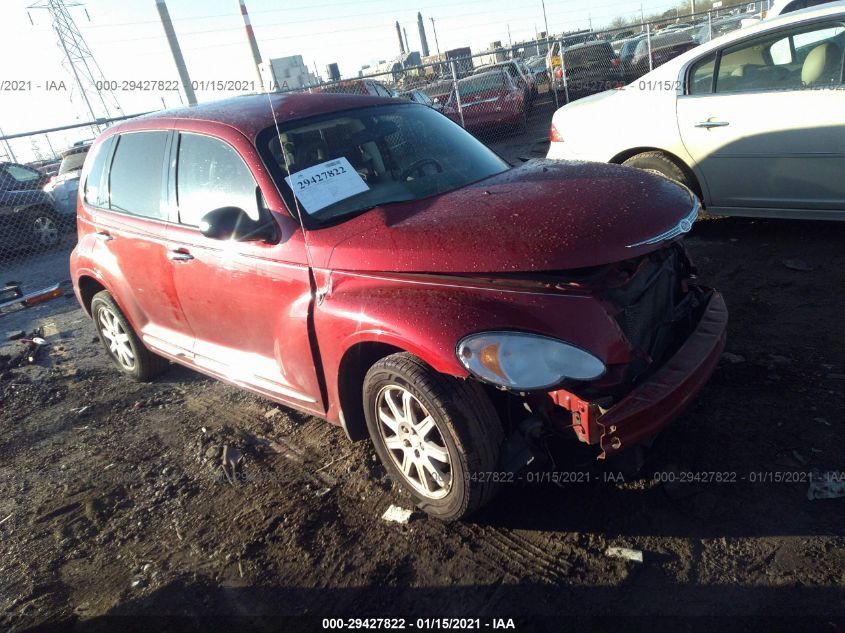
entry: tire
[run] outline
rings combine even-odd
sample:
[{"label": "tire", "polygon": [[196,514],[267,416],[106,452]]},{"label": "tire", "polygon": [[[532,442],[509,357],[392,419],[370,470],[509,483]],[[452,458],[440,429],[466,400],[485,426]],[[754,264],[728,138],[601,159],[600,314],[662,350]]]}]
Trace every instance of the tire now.
[{"label": "tire", "polygon": [[44,249],[52,248],[58,245],[61,241],[62,237],[61,222],[55,211],[47,207],[39,207],[29,212],[26,222],[26,230],[29,232],[30,240],[37,248]]},{"label": "tire", "polygon": [[688,188],[700,197],[695,183],[685,167],[683,167],[663,153],[655,151],[638,154],[628,159],[621,164],[624,166],[636,168],[657,173],[683,185]]},{"label": "tire", "polygon": [[120,371],[138,381],[145,382],[164,372],[169,366],[169,361],[152,353],[145,347],[108,291],[102,291],[94,295],[91,304],[91,312],[98,337],[110,358]]},{"label": "tire", "polygon": [[377,453],[388,472],[412,498],[418,507],[433,517],[446,521],[455,521],[469,516],[494,498],[499,489],[496,473],[504,433],[498,415],[480,385],[440,374],[412,354],[398,353],[376,362],[366,374],[363,385],[363,398],[367,427]]}]

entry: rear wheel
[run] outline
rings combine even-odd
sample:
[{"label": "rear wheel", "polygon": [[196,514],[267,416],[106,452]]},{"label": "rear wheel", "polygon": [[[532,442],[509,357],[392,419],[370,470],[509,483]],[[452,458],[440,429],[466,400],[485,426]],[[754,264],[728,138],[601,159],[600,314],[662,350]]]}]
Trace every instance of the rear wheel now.
[{"label": "rear wheel", "polygon": [[39,207],[30,213],[28,224],[31,240],[38,248],[50,248],[56,246],[61,240],[60,223],[57,216],[54,211],[45,207]]},{"label": "rear wheel", "polygon": [[696,184],[686,168],[682,166],[662,152],[654,151],[638,154],[621,163],[625,166],[641,169],[664,176],[685,186],[698,195]]},{"label": "rear wheel", "polygon": [[504,432],[497,414],[480,385],[440,374],[410,353],[398,353],[380,360],[369,370],[364,380],[363,391],[366,422],[377,453],[388,472],[412,498],[417,506],[432,516],[449,521],[463,518],[476,511],[492,499],[500,487],[495,473]]},{"label": "rear wheel", "polygon": [[169,366],[169,361],[154,354],[145,347],[108,291],[101,291],[94,296],[91,303],[91,312],[98,336],[110,358],[120,371],[139,381],[147,381],[165,371]]}]

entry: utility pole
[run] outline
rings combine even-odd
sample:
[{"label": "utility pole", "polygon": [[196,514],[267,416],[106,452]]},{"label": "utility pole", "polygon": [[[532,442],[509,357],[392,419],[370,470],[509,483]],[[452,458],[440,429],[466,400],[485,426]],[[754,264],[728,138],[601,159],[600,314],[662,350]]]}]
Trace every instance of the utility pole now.
[{"label": "utility pole", "polygon": [[157,8],[179,76],[188,104],[192,106],[197,104],[196,97],[192,85],[168,11],[165,0],[155,0]]},{"label": "utility pole", "polygon": [[507,29],[508,35],[509,45],[512,49],[513,46],[512,41],[510,27],[508,23],[507,25]]},{"label": "utility pole", "polygon": [[261,66],[262,60],[253,29],[245,4],[245,0],[239,0],[241,13],[243,18],[244,24],[254,63],[258,81],[257,85],[260,91],[264,93],[264,84],[260,66]]},{"label": "utility pole", "polygon": [[435,20],[432,16],[430,19],[431,20],[435,41],[436,46],[438,55],[440,54],[439,44],[436,31]]},{"label": "utility pole", "polygon": [[[115,114],[122,115],[122,110],[112,91],[102,88],[107,84],[101,70],[69,12],[69,8],[84,6],[77,2],[66,2],[62,0],[41,0],[27,7],[31,9],[46,9],[51,16],[53,29],[58,37],[58,43],[64,57],[64,62],[72,76],[92,122],[102,118],[112,118]],[[29,20],[34,24],[31,15]]]},{"label": "utility pole", "polygon": [[544,0],[541,0],[543,14],[546,34],[546,39],[550,36],[547,18]]},{"label": "utility pole", "polygon": [[695,0],[690,0],[691,4],[691,16],[695,14]]}]

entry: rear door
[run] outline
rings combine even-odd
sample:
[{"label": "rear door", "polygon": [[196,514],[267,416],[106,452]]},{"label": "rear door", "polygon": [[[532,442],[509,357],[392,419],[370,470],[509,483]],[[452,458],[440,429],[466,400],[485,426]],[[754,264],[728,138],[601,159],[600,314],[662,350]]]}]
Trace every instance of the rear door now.
[{"label": "rear door", "polygon": [[110,165],[99,183],[86,182],[84,203],[92,215],[96,239],[91,258],[101,266],[100,274],[104,277],[115,299],[145,343],[173,356],[188,357],[192,344],[192,334],[179,304],[170,272],[171,268],[165,236],[168,214],[164,199],[168,178],[167,160],[172,134],[169,130],[125,132],[114,139],[103,157]]},{"label": "rear door", "polygon": [[678,98],[677,111],[679,131],[685,147],[696,162],[695,172],[707,185],[710,206],[753,213],[753,209],[805,210],[823,218],[826,212],[845,210],[845,100],[843,77],[845,26],[841,20],[827,21],[789,27],[733,45],[697,62],[690,70],[686,94]]},{"label": "rear door", "polygon": [[[256,220],[260,213],[269,214],[257,183],[239,150],[225,140],[204,134],[183,131],[178,134],[173,154],[176,161],[176,179],[171,194],[178,211],[178,222],[171,226],[168,234],[171,257],[171,274],[181,306],[195,336],[194,353],[196,364],[232,382],[248,385],[272,397],[314,412],[323,412],[323,407],[313,358],[309,328],[312,293],[308,267],[295,261],[292,247],[283,240],[279,243],[223,241],[204,237],[198,229],[202,216],[215,209],[228,206],[239,207]],[[245,142],[250,164],[261,164],[253,148]]]}]

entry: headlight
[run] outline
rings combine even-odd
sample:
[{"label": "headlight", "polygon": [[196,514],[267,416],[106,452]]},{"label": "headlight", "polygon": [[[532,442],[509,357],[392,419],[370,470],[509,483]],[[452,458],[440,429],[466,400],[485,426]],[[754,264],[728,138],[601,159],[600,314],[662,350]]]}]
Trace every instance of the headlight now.
[{"label": "headlight", "polygon": [[586,351],[552,338],[527,333],[502,331],[481,333],[468,336],[460,341],[457,348],[457,356],[466,369],[476,377],[486,382],[520,391],[540,390],[554,387],[565,379],[582,380],[591,380],[602,376],[606,369],[602,361]]}]

